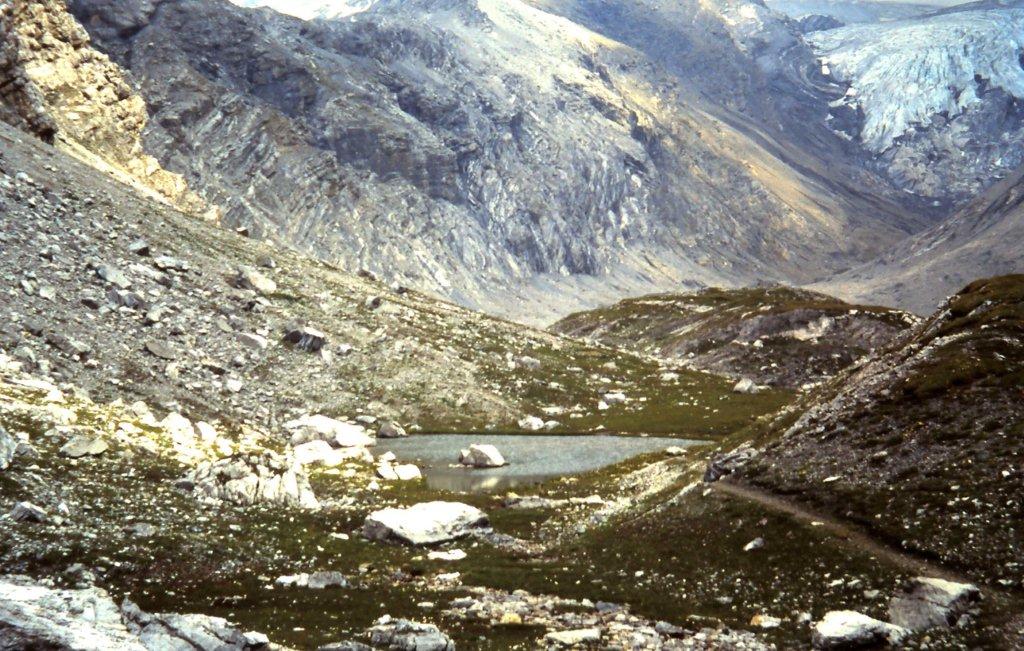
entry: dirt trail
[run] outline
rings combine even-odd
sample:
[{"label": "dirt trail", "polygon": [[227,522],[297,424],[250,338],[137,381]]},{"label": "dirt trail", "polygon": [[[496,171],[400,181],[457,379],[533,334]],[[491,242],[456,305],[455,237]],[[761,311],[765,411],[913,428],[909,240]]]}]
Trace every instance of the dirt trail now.
[{"label": "dirt trail", "polygon": [[857,527],[830,516],[813,511],[779,496],[745,485],[725,479],[711,484],[715,490],[741,499],[755,502],[771,510],[787,513],[797,519],[829,532],[839,539],[882,560],[915,574],[941,578],[952,581],[972,583],[972,580],[945,567],[881,543]]}]

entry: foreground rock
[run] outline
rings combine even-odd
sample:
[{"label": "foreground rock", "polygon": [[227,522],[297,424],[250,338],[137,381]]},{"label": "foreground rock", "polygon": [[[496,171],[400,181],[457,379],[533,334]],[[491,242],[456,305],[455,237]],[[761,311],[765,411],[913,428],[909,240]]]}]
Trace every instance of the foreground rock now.
[{"label": "foreground rock", "polygon": [[415,622],[402,619],[395,620],[386,615],[377,621],[369,631],[371,644],[374,646],[403,651],[455,651],[455,644],[434,625]]},{"label": "foreground rock", "polygon": [[412,545],[431,545],[461,538],[489,527],[489,522],[485,512],[463,503],[436,501],[424,503],[420,503],[408,508],[388,508],[371,513],[365,520],[362,531],[367,539],[381,541],[395,541]]},{"label": "foreground rock", "polygon": [[890,602],[889,617],[893,624],[914,631],[923,631],[931,628],[956,626],[981,599],[981,593],[977,586],[970,584],[958,583],[936,578],[916,577],[906,582]]},{"label": "foreground rock", "polygon": [[350,586],[349,579],[339,572],[333,571],[320,571],[322,572],[306,573],[279,577],[275,582],[277,586],[288,587],[308,588],[318,590],[323,590],[329,588],[346,588]]},{"label": "foreground rock", "polygon": [[377,433],[377,437],[382,439],[397,438],[402,438],[408,436],[408,435],[405,429],[396,423],[390,421],[382,423]]},{"label": "foreground rock", "polygon": [[714,482],[732,473],[741,468],[758,455],[758,450],[748,444],[744,444],[731,451],[717,456],[712,459],[707,468],[703,480],[706,482]]},{"label": "foreground rock", "polygon": [[0,649],[62,649],[138,651],[162,651],[182,649],[193,649],[225,651],[252,651],[270,648],[266,635],[241,631],[222,618],[191,614],[147,614],[129,600],[119,609],[106,591],[95,587],[76,589],[56,589],[41,585],[26,577],[0,577]]},{"label": "foreground rock", "polygon": [[238,455],[203,464],[187,474],[180,486],[216,501],[225,501],[240,505],[269,504],[281,506],[315,509],[319,508],[319,503],[312,491],[308,478],[293,458],[282,457],[270,452],[257,454]]},{"label": "foreground rock", "polygon": [[870,617],[854,611],[832,611],[827,613],[823,619],[815,624],[812,633],[812,645],[818,649],[852,649],[890,644],[897,645],[909,634],[907,630]]},{"label": "foreground rock", "polygon": [[109,446],[102,438],[97,435],[89,434],[81,434],[72,438],[70,441],[60,448],[60,454],[70,458],[80,458],[86,456],[97,456],[102,454],[108,450]]},{"label": "foreground rock", "polygon": [[122,607],[122,616],[129,631],[137,636],[145,648],[151,651],[160,651],[174,649],[192,649],[224,651],[243,651],[269,648],[269,639],[261,633],[241,631],[222,618],[196,614],[151,614],[143,612],[133,603],[126,600]]},{"label": "foreground rock", "polygon": [[477,468],[493,468],[507,465],[506,461],[502,455],[495,446],[487,444],[471,444],[468,449],[460,451],[459,464],[470,466]]},{"label": "foreground rock", "polygon": [[0,470],[6,470],[10,465],[14,458],[18,445],[18,440],[11,435],[2,427],[0,427]]},{"label": "foreground rock", "polygon": [[351,424],[321,415],[308,415],[285,423],[284,428],[290,432],[291,445],[298,445],[312,441],[328,441],[339,448],[374,446],[376,442],[372,436],[368,435],[362,426]]}]

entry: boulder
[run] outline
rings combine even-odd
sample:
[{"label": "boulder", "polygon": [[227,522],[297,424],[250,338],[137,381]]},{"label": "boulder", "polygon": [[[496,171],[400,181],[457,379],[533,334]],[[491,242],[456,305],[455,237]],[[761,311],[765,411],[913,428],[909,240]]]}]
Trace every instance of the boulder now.
[{"label": "boulder", "polygon": [[255,291],[264,294],[269,294],[277,291],[277,284],[272,280],[253,268],[247,267],[243,267],[239,269],[235,278],[234,285],[239,288]]},{"label": "boulder", "polygon": [[282,338],[284,342],[304,351],[313,353],[318,352],[323,349],[327,342],[326,335],[322,332],[316,329],[308,327],[289,329]]},{"label": "boulder", "polygon": [[406,430],[396,423],[388,421],[381,424],[378,430],[377,437],[383,439],[396,438],[400,438],[408,436]]},{"label": "boulder", "polygon": [[744,444],[729,452],[718,455],[712,459],[707,468],[703,479],[706,482],[712,482],[717,481],[722,477],[731,474],[757,456],[758,450],[748,444]]},{"label": "boulder", "polygon": [[0,647],[7,649],[115,649],[127,651],[145,651],[147,647],[125,627],[120,610],[104,590],[94,587],[76,590],[52,588],[40,585],[25,577],[0,577]]},{"label": "boulder", "polygon": [[493,468],[507,465],[507,462],[495,446],[487,444],[472,444],[468,449],[460,451],[459,464],[480,468]]},{"label": "boulder", "polygon": [[307,588],[321,590],[329,588],[346,588],[350,586],[348,579],[340,572],[330,571],[322,571],[308,574],[304,573],[279,577],[275,582],[277,586],[288,587]]},{"label": "boulder", "polygon": [[477,508],[465,504],[454,502],[435,501],[424,503],[420,503],[408,508],[388,508],[371,513],[364,521],[362,532],[367,539],[381,541],[394,541],[414,545],[432,545],[464,537],[476,531],[487,528],[489,524],[486,514]]},{"label": "boulder", "polygon": [[23,501],[16,504],[10,513],[11,519],[18,522],[29,522],[42,523],[46,522],[48,515],[44,509],[26,501]]},{"label": "boulder", "polygon": [[535,416],[528,416],[518,421],[518,425],[520,429],[531,431],[539,431],[545,427],[545,421]]},{"label": "boulder", "polygon": [[158,651],[184,649],[206,651],[255,651],[269,648],[269,640],[265,634],[254,632],[245,632],[222,618],[196,614],[147,614],[129,600],[125,600],[121,609],[122,618],[128,630],[138,638],[144,648],[150,651]]},{"label": "boulder", "polygon": [[818,649],[853,649],[891,644],[896,645],[909,634],[907,630],[853,611],[829,611],[823,619],[816,623],[812,631],[812,645]]},{"label": "boulder", "polygon": [[369,629],[370,642],[372,646],[385,648],[397,651],[455,651],[455,644],[434,625],[415,622],[402,619],[395,620],[387,616],[376,621],[373,627]]},{"label": "boulder", "polygon": [[335,467],[354,456],[347,450],[333,448],[327,441],[315,440],[295,447],[293,451],[296,462],[303,466],[313,464],[331,467]]},{"label": "boulder", "polygon": [[376,470],[379,477],[386,480],[399,481],[404,481],[420,479],[422,475],[419,468],[413,464],[393,464],[385,462],[378,463]]},{"label": "boulder", "polygon": [[266,350],[269,344],[267,339],[259,335],[248,333],[237,333],[236,338],[242,345],[254,350]]},{"label": "boulder", "polygon": [[552,632],[545,635],[545,641],[553,645],[569,647],[596,644],[600,642],[601,638],[601,633],[599,629],[595,628],[582,629]]},{"label": "boulder", "polygon": [[938,627],[951,627],[957,625],[967,612],[981,600],[981,593],[978,587],[972,584],[953,582],[937,578],[916,577],[905,582],[891,600],[889,607],[889,618],[893,624],[916,632]]},{"label": "boulder", "polygon": [[122,271],[110,265],[102,265],[96,268],[96,275],[103,280],[122,289],[127,289],[131,287],[132,283]]},{"label": "boulder", "polygon": [[628,400],[625,394],[621,392],[612,392],[604,394],[603,399],[605,403],[609,405],[620,404],[624,403]]},{"label": "boulder", "polygon": [[15,456],[19,443],[18,439],[11,435],[0,425],[0,471],[5,470],[9,467]]},{"label": "boulder", "polygon": [[748,378],[743,378],[735,384],[732,390],[734,393],[749,394],[755,394],[761,391],[762,387],[758,386],[754,381]]},{"label": "boulder", "polygon": [[376,442],[374,438],[367,434],[362,426],[347,423],[321,415],[308,415],[285,423],[284,428],[289,432],[292,445],[297,445],[314,440],[331,441],[336,446],[344,448],[373,446]]},{"label": "boulder", "polygon": [[189,472],[178,485],[183,488],[190,488],[196,493],[218,501],[225,501],[240,505],[252,505],[262,503],[282,506],[315,509],[319,508],[319,503],[312,491],[308,477],[294,459],[267,452],[232,456],[212,462],[206,462]]},{"label": "boulder", "polygon": [[60,448],[60,454],[70,458],[78,458],[86,456],[97,456],[102,454],[108,450],[109,446],[106,441],[98,435],[94,434],[78,434]]}]

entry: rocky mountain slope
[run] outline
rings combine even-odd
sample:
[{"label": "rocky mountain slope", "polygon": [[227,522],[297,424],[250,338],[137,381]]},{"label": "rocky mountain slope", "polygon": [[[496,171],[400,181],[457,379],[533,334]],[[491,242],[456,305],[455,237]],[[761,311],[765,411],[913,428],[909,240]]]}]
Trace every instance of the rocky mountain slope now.
[{"label": "rocky mountain slope", "polygon": [[[845,100],[834,103],[834,127],[863,142],[897,183],[909,192],[941,202],[962,203],[1024,163],[1024,117],[1021,100],[1024,96],[1024,74],[1019,55],[1024,43],[1024,6],[1019,2],[973,3],[912,19],[876,24],[856,25],[809,34],[806,38],[822,61],[823,72],[847,86]],[[851,125],[847,120],[851,108],[863,117]]]},{"label": "rocky mountain slope", "polygon": [[[805,282],[879,252],[885,243],[921,226],[921,220],[885,198],[884,183],[836,156],[810,157],[796,144],[777,145],[762,131],[771,120],[787,124],[814,110],[818,118],[799,121],[822,125],[827,95],[813,91],[814,101],[759,92],[781,83],[795,88],[796,67],[817,66],[788,24],[759,10],[748,20],[741,6],[666,11],[670,32],[611,32],[614,15],[571,4],[383,2],[344,21],[306,23],[265,10],[243,10],[223,1],[146,3],[76,0],[69,5],[101,49],[130,71],[152,112],[145,147],[225,210],[226,223],[297,246],[351,270],[367,268],[469,305],[545,323],[571,310],[655,288],[698,282],[732,284],[759,277]],[[704,101],[695,93],[692,66],[662,67],[675,59],[668,50],[655,59],[644,43],[680,43],[679,36],[701,47],[686,61],[722,66],[722,73],[743,81],[733,92],[726,83]],[[711,115],[732,103],[747,122],[740,128]],[[841,140],[819,125],[812,137],[840,148]],[[651,28],[638,7],[624,25]],[[775,57],[797,63],[772,73]],[[726,34],[709,28],[728,23]],[[762,113],[779,119],[754,121]]]},{"label": "rocky mountain slope", "polygon": [[148,117],[145,103],[130,87],[120,68],[91,46],[88,34],[66,11],[62,0],[16,1],[0,5],[0,77],[3,81],[0,93],[0,119],[22,127],[49,142],[54,142],[77,157],[190,212],[207,212],[216,219],[216,211],[209,208],[189,189],[182,178],[161,168],[157,160],[143,150],[141,139]]},{"label": "rocky mountain slope", "polygon": [[[685,371],[674,381],[661,381],[662,365],[607,349],[599,349],[483,316],[419,294],[358,277],[185,216],[158,203],[152,203],[22,134],[0,125],[3,211],[2,260],[6,317],[0,329],[0,344],[31,368],[76,385],[98,398],[144,399],[168,411],[180,410],[195,418],[256,421],[272,427],[300,413],[320,412],[337,416],[371,416],[431,430],[522,429],[518,422],[529,416],[559,423],[564,430],[586,431],[603,426],[628,431],[664,430],[689,421],[694,434],[720,432],[780,403],[782,396],[735,397],[725,379]],[[626,391],[631,400],[608,411],[597,410],[604,393]],[[688,396],[703,392],[712,397],[693,406]]]},{"label": "rocky mountain slope", "polygon": [[823,291],[835,293],[855,300],[872,301],[901,306],[921,314],[929,313],[949,293],[976,278],[1000,273],[1024,271],[1024,262],[1019,254],[1020,244],[1024,239],[1024,208],[1021,204],[1024,193],[1024,168],[1020,168],[977,197],[951,218],[900,243],[878,260],[859,267],[816,286]]},{"label": "rocky mountain slope", "polygon": [[667,294],[628,299],[608,307],[571,315],[551,326],[553,331],[614,347],[634,351],[762,385],[796,388],[825,380],[859,358],[881,347],[916,322],[916,317],[895,310],[849,304],[819,293],[782,287],[731,290],[711,289],[693,294]]},{"label": "rocky mountain slope", "polygon": [[1024,383],[1024,276],[1007,276],[974,282],[949,300],[936,313],[887,350],[838,377],[827,388],[766,428],[765,450],[738,472],[743,480],[804,501],[858,523],[890,543],[996,585],[1021,587],[1021,533],[1016,523],[1022,501],[1020,476],[1024,414],[1021,407],[1021,388]]}]

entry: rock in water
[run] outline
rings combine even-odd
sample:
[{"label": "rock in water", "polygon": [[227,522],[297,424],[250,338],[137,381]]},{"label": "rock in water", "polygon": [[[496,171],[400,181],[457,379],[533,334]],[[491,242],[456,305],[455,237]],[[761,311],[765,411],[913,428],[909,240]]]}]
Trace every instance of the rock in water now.
[{"label": "rock in water", "polygon": [[400,438],[408,436],[406,430],[396,423],[388,421],[383,423],[378,430],[377,437],[382,439],[395,438]]},{"label": "rock in water", "polygon": [[854,611],[830,611],[814,627],[812,633],[812,645],[818,649],[850,649],[890,644],[896,645],[908,634],[908,630],[875,619]]},{"label": "rock in water", "polygon": [[376,622],[374,626],[369,630],[371,645],[401,651],[455,651],[455,644],[434,625],[415,622],[402,619],[394,620],[387,615]]},{"label": "rock in water", "polygon": [[889,617],[893,624],[916,632],[938,627],[950,627],[956,625],[969,609],[980,601],[981,595],[979,588],[971,584],[958,583],[936,578],[916,577],[905,583],[891,601],[889,608]]},{"label": "rock in water", "polygon": [[427,545],[436,544],[464,537],[475,531],[488,527],[489,522],[485,513],[475,507],[455,502],[434,501],[425,503],[420,503],[408,508],[388,508],[371,513],[364,521],[363,535],[370,540],[387,541],[396,541],[413,545]]},{"label": "rock in water", "polygon": [[472,444],[468,449],[460,451],[459,464],[480,468],[491,468],[505,466],[507,462],[495,446],[487,444]]},{"label": "rock in water", "polygon": [[93,434],[81,434],[74,437],[60,448],[60,454],[67,457],[74,458],[78,458],[86,456],[97,456],[102,454],[109,449],[109,445],[100,436]]},{"label": "rock in water", "polygon": [[12,462],[18,447],[18,440],[7,432],[1,425],[0,427],[0,470],[6,470]]},{"label": "rock in water", "polygon": [[241,505],[251,505],[261,503],[312,509],[319,509],[319,503],[312,491],[308,477],[294,459],[267,452],[259,454],[236,455],[213,462],[204,463],[186,475],[185,480],[179,485],[190,486],[197,492],[215,500],[221,500]]}]

